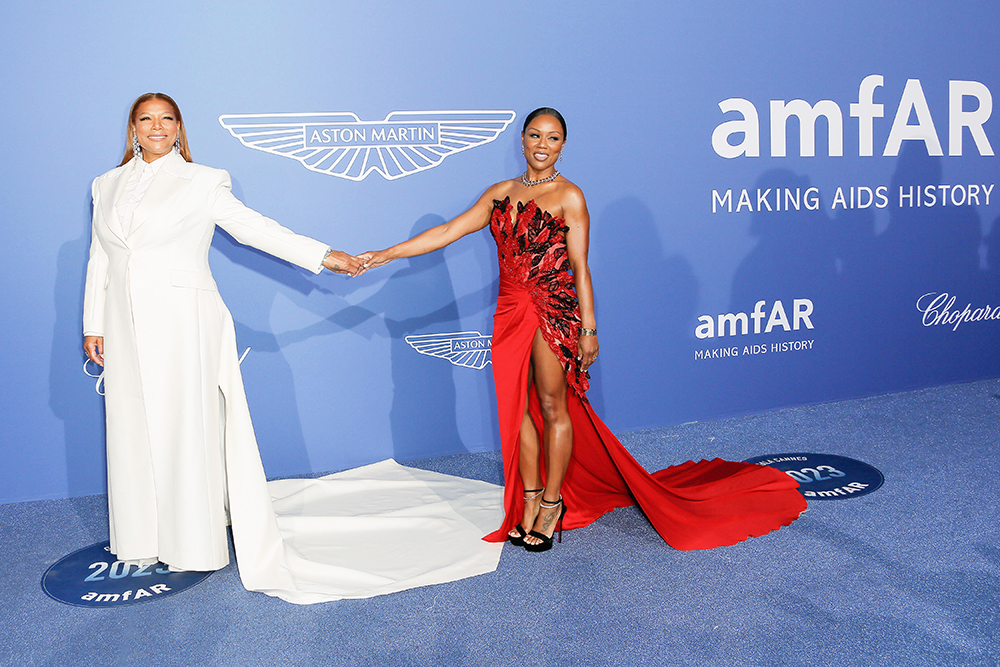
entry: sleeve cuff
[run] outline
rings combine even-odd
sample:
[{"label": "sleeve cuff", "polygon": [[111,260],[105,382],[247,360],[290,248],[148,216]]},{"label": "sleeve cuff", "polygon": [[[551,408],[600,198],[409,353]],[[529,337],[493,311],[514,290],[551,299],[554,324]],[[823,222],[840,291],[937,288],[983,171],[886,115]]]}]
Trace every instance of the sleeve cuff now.
[{"label": "sleeve cuff", "polygon": [[329,255],[333,253],[333,248],[328,246],[320,263],[317,271],[316,272],[317,274],[322,272],[324,268],[324,264]]}]

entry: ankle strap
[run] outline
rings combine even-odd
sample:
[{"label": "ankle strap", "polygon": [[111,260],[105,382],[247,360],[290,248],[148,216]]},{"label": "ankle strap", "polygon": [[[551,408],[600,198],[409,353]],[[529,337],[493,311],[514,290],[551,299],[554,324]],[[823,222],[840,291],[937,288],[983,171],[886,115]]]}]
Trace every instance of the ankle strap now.
[{"label": "ankle strap", "polygon": [[[540,489],[525,489],[523,499],[527,501],[528,500],[532,500],[540,496],[544,493],[544,488]],[[535,494],[530,496],[526,494]]]},{"label": "ankle strap", "polygon": [[559,499],[551,502],[544,499],[544,497],[541,499],[540,504],[541,507],[547,509],[551,509],[559,506],[563,501],[561,493]]}]

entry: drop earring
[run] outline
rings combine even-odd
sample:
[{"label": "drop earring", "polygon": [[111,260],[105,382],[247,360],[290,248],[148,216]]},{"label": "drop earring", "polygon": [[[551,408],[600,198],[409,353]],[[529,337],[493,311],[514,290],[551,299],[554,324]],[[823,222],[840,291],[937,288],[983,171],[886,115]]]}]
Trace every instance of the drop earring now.
[{"label": "drop earring", "polygon": [[181,153],[181,149],[180,145],[179,136],[175,141],[173,148],[174,151],[179,154]]},{"label": "drop earring", "polygon": [[136,158],[142,158],[142,150],[137,138],[137,135],[133,134],[132,139],[132,145],[133,153]]},{"label": "drop earring", "polygon": [[559,161],[562,162],[563,160],[563,153],[564,152],[560,151]]}]

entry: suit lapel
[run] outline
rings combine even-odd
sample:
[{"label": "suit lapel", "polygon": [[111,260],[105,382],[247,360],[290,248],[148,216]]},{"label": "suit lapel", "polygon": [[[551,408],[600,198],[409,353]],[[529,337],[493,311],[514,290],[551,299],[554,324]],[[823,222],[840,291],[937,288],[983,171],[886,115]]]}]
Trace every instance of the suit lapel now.
[{"label": "suit lapel", "polygon": [[120,240],[125,244],[125,236],[115,207],[125,188],[126,184],[134,166],[134,160],[125,165],[115,177],[103,180],[99,186],[101,194],[101,214],[109,230]]}]

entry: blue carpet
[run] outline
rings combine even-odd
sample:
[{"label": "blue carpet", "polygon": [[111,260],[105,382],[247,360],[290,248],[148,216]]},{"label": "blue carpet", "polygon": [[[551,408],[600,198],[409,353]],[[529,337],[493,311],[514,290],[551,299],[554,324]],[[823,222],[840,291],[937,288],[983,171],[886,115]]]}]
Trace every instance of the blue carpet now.
[{"label": "blue carpet", "polygon": [[[688,459],[720,457],[741,460],[763,454],[800,451],[833,453],[866,461],[885,473],[885,486],[869,496],[813,503],[801,520],[777,532],[730,547],[700,552],[679,552],[665,545],[635,508],[618,510],[586,528],[572,531],[548,554],[532,554],[506,546],[496,574],[374,598],[300,607],[242,589],[234,564],[187,592],[154,603],[105,610],[75,608],[50,600],[38,584],[45,568],[69,552],[107,538],[105,497],[0,505],[0,663],[7,665],[692,665],[1000,665],[1000,512],[996,499],[1000,452],[1000,379],[891,395],[777,411],[761,415],[622,434],[622,442],[650,471]],[[408,465],[500,483],[503,474],[499,452],[416,461]]]}]

